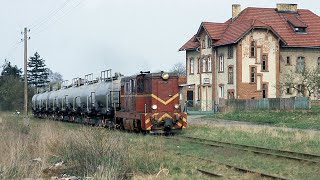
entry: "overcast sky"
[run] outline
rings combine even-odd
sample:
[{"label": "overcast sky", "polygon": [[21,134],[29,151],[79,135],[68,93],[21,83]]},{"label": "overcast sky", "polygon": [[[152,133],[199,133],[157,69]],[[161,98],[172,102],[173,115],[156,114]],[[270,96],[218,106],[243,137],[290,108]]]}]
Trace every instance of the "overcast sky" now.
[{"label": "overcast sky", "polygon": [[270,0],[241,0],[237,1],[227,0],[222,1],[206,0],[0,0],[0,20],[1,24],[0,33],[2,37],[0,43],[0,64],[4,63],[5,57],[19,68],[23,68],[23,43],[18,43],[22,37],[21,33],[24,27],[30,28],[28,47],[28,57],[32,56],[36,51],[45,59],[47,67],[62,74],[64,78],[70,80],[75,77],[82,77],[86,74],[93,73],[98,76],[98,72],[107,69],[127,75],[135,74],[142,70],[158,71],[162,70],[167,71],[176,63],[185,61],[185,52],[178,52],[178,50],[197,30],[202,21],[223,22],[231,17],[231,5],[237,3],[241,4],[241,8],[252,7],[276,7],[277,2],[297,3],[299,9],[309,9],[320,16],[319,2],[315,0],[306,0],[292,1],[284,0],[280,1]]}]

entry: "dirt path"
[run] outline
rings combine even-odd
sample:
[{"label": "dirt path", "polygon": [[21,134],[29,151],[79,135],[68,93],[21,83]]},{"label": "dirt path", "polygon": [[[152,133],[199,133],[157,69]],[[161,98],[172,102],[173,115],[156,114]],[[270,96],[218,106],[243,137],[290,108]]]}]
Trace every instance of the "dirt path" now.
[{"label": "dirt path", "polygon": [[245,122],[229,120],[220,119],[212,118],[204,118],[207,116],[203,115],[188,115],[188,123],[191,124],[213,125],[216,126],[240,126],[245,126],[249,128],[265,128],[279,130],[289,131],[306,132],[320,134],[320,130],[304,129],[293,128],[283,127],[278,127],[270,125],[264,125],[256,124],[249,122]]}]

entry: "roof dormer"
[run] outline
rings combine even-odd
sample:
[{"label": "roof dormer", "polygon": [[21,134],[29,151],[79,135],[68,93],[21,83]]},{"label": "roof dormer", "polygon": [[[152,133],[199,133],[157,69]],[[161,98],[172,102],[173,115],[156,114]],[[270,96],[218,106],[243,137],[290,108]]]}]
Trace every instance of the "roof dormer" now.
[{"label": "roof dormer", "polygon": [[307,33],[306,29],[307,29],[308,26],[302,21],[298,18],[296,14],[283,14],[284,17],[292,28],[295,33]]}]

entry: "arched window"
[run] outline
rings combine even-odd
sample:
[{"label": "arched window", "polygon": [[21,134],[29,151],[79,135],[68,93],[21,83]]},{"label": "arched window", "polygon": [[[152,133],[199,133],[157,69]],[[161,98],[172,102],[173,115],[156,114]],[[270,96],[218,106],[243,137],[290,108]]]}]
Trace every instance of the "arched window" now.
[{"label": "arched window", "polygon": [[207,58],[203,57],[202,62],[203,71],[201,72],[206,72],[207,68],[206,67],[207,63],[206,65],[206,59]]},{"label": "arched window", "polygon": [[256,49],[256,45],[255,41],[251,41],[250,48],[250,55],[251,57],[255,57],[256,55],[256,51],[255,53]]},{"label": "arched window", "polygon": [[194,60],[192,57],[190,60],[190,74],[194,74]]},{"label": "arched window", "polygon": [[219,72],[223,72],[224,70],[224,57],[225,56],[221,55],[219,57]]},{"label": "arched window", "polygon": [[212,63],[211,56],[208,56],[208,72],[211,72],[212,70]]}]

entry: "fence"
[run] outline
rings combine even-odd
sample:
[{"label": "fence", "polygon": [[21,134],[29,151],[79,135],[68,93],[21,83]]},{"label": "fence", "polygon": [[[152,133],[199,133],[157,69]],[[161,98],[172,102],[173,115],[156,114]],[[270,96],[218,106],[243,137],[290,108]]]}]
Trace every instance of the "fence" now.
[{"label": "fence", "polygon": [[309,109],[311,108],[311,104],[308,97],[294,97],[292,98],[281,98],[249,99],[233,99],[219,102],[219,106],[223,111],[227,111],[234,110],[232,111],[251,110],[286,110],[305,109]]},{"label": "fence", "polygon": [[189,114],[211,114],[217,112],[235,111],[250,110],[288,110],[307,109],[311,109],[311,102],[308,97],[294,97],[290,98],[275,98],[253,99],[219,99],[219,104],[215,104],[215,101],[187,101],[184,105],[184,110]]},{"label": "fence", "polygon": [[189,101],[191,100],[187,101],[186,100],[185,109],[188,114],[208,114],[216,112],[214,110],[216,106],[215,107],[214,101],[199,101],[201,100],[194,101]]}]

